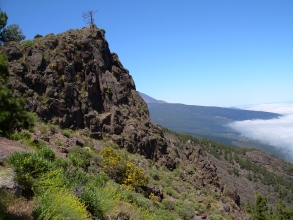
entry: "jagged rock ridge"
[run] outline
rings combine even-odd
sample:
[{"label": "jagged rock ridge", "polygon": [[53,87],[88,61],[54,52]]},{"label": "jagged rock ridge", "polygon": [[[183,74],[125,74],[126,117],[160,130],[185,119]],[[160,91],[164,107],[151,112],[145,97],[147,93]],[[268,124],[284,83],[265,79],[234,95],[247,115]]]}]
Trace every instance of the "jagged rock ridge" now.
[{"label": "jagged rock ridge", "polygon": [[124,68],[119,59],[117,54],[111,52],[103,34],[97,27],[91,26],[76,30],[70,30],[59,35],[50,34],[44,37],[37,35],[34,40],[21,43],[11,43],[4,45],[1,52],[7,55],[10,73],[11,73],[10,82],[17,96],[22,96],[26,98],[26,107],[29,111],[37,113],[40,118],[47,122],[58,123],[62,128],[82,129],[91,137],[98,139],[108,137],[131,152],[139,152],[148,158],[161,159],[162,164],[168,161],[165,157],[167,145],[160,128],[151,122],[147,106],[137,91],[133,80],[128,70]]}]

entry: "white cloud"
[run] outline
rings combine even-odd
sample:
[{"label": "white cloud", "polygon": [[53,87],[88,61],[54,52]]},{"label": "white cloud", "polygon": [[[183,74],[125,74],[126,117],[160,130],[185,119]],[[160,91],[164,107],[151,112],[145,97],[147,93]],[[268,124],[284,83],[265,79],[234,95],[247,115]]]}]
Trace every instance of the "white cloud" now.
[{"label": "white cloud", "polygon": [[286,115],[287,114],[293,114],[293,104],[287,103],[276,103],[272,104],[263,104],[247,106],[240,106],[238,107],[244,109],[248,110],[261,111],[277,113]]},{"label": "white cloud", "polygon": [[260,141],[261,143],[268,144],[274,146],[288,155],[289,159],[290,157],[293,162],[293,104],[283,104],[278,103],[274,104],[266,104],[251,106],[241,107],[248,110],[264,111],[278,113],[283,115],[275,119],[265,120],[255,120],[235,121],[227,125],[242,134],[241,135],[247,138]]}]

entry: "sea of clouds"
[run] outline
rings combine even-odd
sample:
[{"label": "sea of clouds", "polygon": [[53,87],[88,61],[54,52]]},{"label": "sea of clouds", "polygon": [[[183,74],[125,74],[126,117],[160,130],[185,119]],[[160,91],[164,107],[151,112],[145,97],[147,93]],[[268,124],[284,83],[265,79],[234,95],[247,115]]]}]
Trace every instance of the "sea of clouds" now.
[{"label": "sea of clouds", "polygon": [[289,103],[276,103],[274,104],[265,104],[249,106],[241,106],[240,108],[248,110],[263,111],[277,113],[283,115],[277,118],[268,120],[255,120],[235,121],[227,125],[240,133],[244,137],[255,140],[259,141],[264,144],[268,144],[275,147],[279,150],[286,154],[289,160],[293,162],[293,104]]}]

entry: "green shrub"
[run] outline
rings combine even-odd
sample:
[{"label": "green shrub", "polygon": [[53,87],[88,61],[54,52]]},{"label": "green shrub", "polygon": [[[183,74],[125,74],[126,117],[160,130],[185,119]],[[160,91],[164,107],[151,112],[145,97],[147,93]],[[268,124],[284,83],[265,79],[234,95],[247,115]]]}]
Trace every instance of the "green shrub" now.
[{"label": "green shrub", "polygon": [[56,157],[55,153],[51,148],[45,147],[47,148],[42,148],[39,150],[38,150],[37,154],[41,157],[47,160],[52,162],[55,161]]},{"label": "green shrub", "polygon": [[196,211],[198,211],[202,213],[206,211],[206,209],[203,204],[199,203],[196,203],[194,206]]},{"label": "green shrub", "polygon": [[50,124],[48,125],[50,130],[50,131],[54,133],[58,132],[59,128],[57,125]]},{"label": "green shrub", "polygon": [[100,31],[105,38],[106,31],[104,29],[100,29]]},{"label": "green shrub", "polygon": [[62,129],[62,133],[61,131],[62,135],[63,135],[69,138],[70,137],[72,136],[73,132],[71,129],[64,129],[63,131]]},{"label": "green shrub", "polygon": [[66,160],[62,158],[56,158],[54,162],[54,163],[57,167],[61,167],[65,169],[69,164],[70,163]]},{"label": "green shrub", "polygon": [[170,210],[174,210],[175,207],[175,203],[174,202],[169,200],[163,199],[162,202],[163,206],[164,204],[165,209]]},{"label": "green shrub", "polygon": [[69,162],[65,169],[66,176],[67,180],[68,178],[69,184],[72,188],[75,184],[83,183],[84,184],[88,184],[86,183],[93,180],[93,176],[87,173],[81,168],[77,166],[72,165],[72,164],[73,163]]},{"label": "green shrub", "polygon": [[48,161],[37,154],[36,153],[24,152],[13,152],[8,158],[8,162],[13,165],[14,168],[17,174],[25,175],[29,174],[33,177],[38,177],[42,174],[50,170],[52,166]]},{"label": "green shrub", "polygon": [[135,191],[123,190],[125,191],[120,191],[120,194],[122,194],[124,198],[122,200],[136,205],[138,207],[142,208],[151,212],[155,211],[151,201],[147,198],[142,195],[142,194],[134,192]]},{"label": "green shrub", "polygon": [[48,130],[46,125],[42,123],[42,124],[38,126],[38,128],[42,135],[47,136],[48,134]]},{"label": "green shrub", "polygon": [[45,142],[41,140],[33,140],[32,145],[35,149],[35,150],[39,150],[45,148],[47,148],[47,146]]},{"label": "green shrub", "polygon": [[30,133],[29,133],[25,131],[23,132],[16,132],[9,135],[8,138],[12,140],[17,140],[15,141],[21,140],[27,143],[31,143],[33,140],[33,139]]},{"label": "green shrub", "polygon": [[179,199],[180,194],[179,194],[172,188],[168,187],[163,189],[164,193],[166,193],[168,195],[177,199]]},{"label": "green shrub", "polygon": [[6,60],[6,56],[4,54],[0,54],[0,84],[2,80],[3,82],[9,75],[8,66],[7,68]]},{"label": "green shrub", "polygon": [[54,142],[57,146],[62,146],[63,144],[59,139],[55,139]]},{"label": "green shrub", "polygon": [[47,147],[46,143],[44,141],[40,140],[34,140],[31,145],[36,149],[37,153],[37,155],[49,161],[53,162],[55,160],[56,156],[54,151],[53,150],[53,149]]},{"label": "green shrub", "polygon": [[211,219],[214,220],[222,220],[223,219],[221,215],[216,213],[214,213],[211,215]]},{"label": "green shrub", "polygon": [[154,214],[133,205],[125,202],[118,201],[116,205],[111,213],[109,213],[109,219],[118,219],[145,220],[155,220],[159,218],[155,218]]},{"label": "green shrub", "polygon": [[36,115],[28,112],[24,109],[24,103],[23,99],[13,97],[13,93],[11,88],[2,85],[6,82],[9,75],[8,68],[6,62],[6,56],[0,53],[0,134],[8,137],[10,135],[15,131],[19,131],[22,129],[29,129],[33,127],[36,120]]},{"label": "green shrub", "polygon": [[88,183],[88,184],[84,186],[84,190],[80,197],[87,207],[87,209],[91,214],[100,218],[103,219],[103,215],[113,207],[114,203],[114,194],[115,192],[113,188],[107,187],[98,187],[91,183]]},{"label": "green shrub", "polygon": [[30,113],[25,110],[23,106],[24,106],[24,102],[23,99],[13,97],[12,91],[7,87],[1,87],[0,85],[0,131],[3,135],[8,136],[14,131],[18,131],[21,129],[29,129],[33,127],[36,120],[36,118],[35,114]]},{"label": "green shrub", "polygon": [[74,166],[78,166],[84,168],[88,167],[92,158],[92,153],[86,149],[76,146],[72,147],[71,147],[69,151],[68,157]]},{"label": "green shrub", "polygon": [[174,220],[176,219],[172,213],[170,213],[170,211],[160,209],[156,209],[154,215],[155,215],[155,219],[166,220]]},{"label": "green shrub", "polygon": [[32,189],[33,186],[36,179],[38,178],[43,174],[49,171],[53,168],[53,164],[41,156],[36,153],[22,152],[13,152],[8,158],[8,162],[13,166],[16,173],[16,178],[18,182],[21,186],[25,192],[31,195],[33,194]]},{"label": "green shrub", "polygon": [[110,179],[106,173],[102,172],[100,173],[98,174],[100,175],[95,176],[94,183],[97,188],[97,186],[100,187],[104,187],[105,185]]},{"label": "green shrub", "polygon": [[34,42],[31,40],[27,40],[21,43],[21,45],[25,47],[29,47],[34,45]]},{"label": "green shrub", "polygon": [[186,198],[188,194],[187,192],[183,191],[184,192],[180,193],[179,199],[183,200],[183,202]]},{"label": "green shrub", "polygon": [[184,202],[180,200],[178,201],[177,201],[176,205],[175,210],[182,219],[191,219],[193,218],[195,214],[194,212],[195,210],[193,204],[188,203],[184,203]]}]

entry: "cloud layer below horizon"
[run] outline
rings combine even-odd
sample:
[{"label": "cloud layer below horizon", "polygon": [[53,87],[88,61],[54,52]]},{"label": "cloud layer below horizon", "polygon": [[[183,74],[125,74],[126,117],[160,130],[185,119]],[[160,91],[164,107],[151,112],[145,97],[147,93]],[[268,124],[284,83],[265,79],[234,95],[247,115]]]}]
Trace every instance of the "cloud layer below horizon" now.
[{"label": "cloud layer below horizon", "polygon": [[255,120],[235,121],[227,125],[239,132],[242,136],[250,139],[259,141],[264,144],[268,144],[275,147],[288,155],[288,159],[293,162],[293,104],[288,104],[277,103],[273,104],[266,104],[250,106],[242,106],[241,108],[249,110],[262,111],[278,113],[283,115],[275,119],[265,120]]}]

